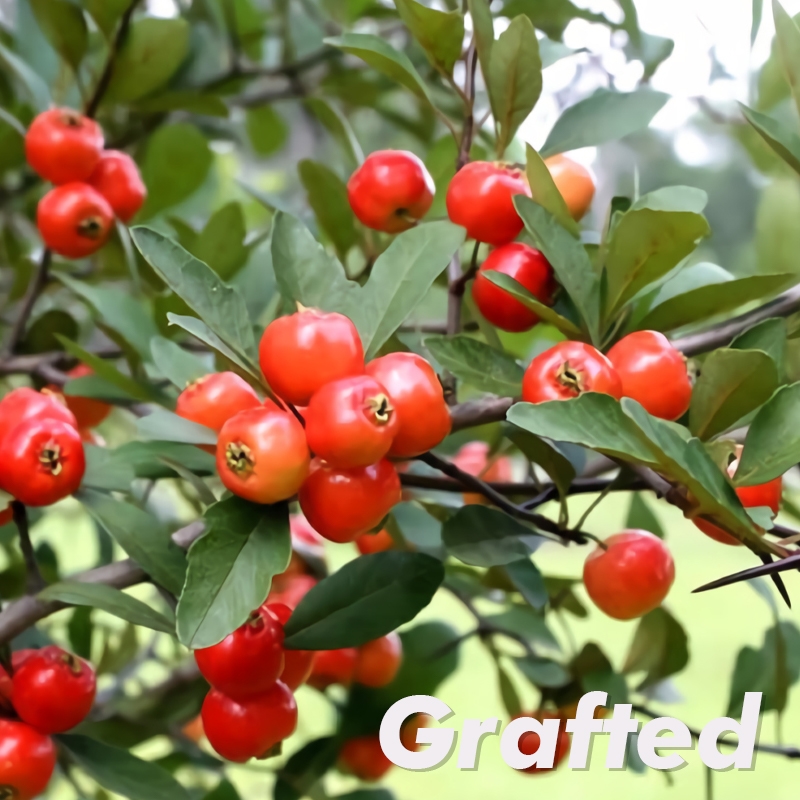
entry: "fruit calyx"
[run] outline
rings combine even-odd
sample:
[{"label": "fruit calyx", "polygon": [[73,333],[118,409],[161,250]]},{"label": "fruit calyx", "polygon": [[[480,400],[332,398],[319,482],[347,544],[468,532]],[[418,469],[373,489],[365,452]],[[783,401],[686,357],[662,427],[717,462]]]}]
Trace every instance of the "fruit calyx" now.
[{"label": "fruit calyx", "polygon": [[100,239],[104,232],[102,221],[98,216],[90,216],[80,222],[77,227],[77,233],[84,237],[95,240]]},{"label": "fruit calyx", "polygon": [[249,447],[243,443],[239,442],[230,442],[225,449],[226,465],[235,473],[239,476],[248,475],[252,472],[255,466],[255,460]]},{"label": "fruit calyx", "polygon": [[369,414],[379,426],[383,426],[389,423],[394,412],[394,408],[390,400],[387,395],[381,393],[367,399],[366,404],[366,408]]},{"label": "fruit calyx", "polygon": [[568,390],[578,395],[586,391],[586,387],[584,381],[584,373],[570,366],[570,362],[567,360],[561,365],[556,376],[558,382]]},{"label": "fruit calyx", "polygon": [[56,443],[51,441],[42,449],[39,455],[39,463],[54,476],[60,475],[63,468],[63,464],[61,460],[61,447]]}]

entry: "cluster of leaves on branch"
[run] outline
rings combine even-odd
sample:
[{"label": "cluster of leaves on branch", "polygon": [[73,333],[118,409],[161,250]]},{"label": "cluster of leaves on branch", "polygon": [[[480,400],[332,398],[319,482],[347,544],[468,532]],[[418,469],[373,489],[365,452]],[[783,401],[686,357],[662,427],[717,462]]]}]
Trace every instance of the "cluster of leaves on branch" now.
[{"label": "cluster of leaves on branch", "polygon": [[[94,710],[77,731],[58,735],[58,779],[97,799],[107,791],[137,800],[237,798],[223,762],[199,745],[196,717],[209,689],[190,654],[229,640],[271,596],[296,609],[283,623],[286,653],[352,651],[349,671],[311,681],[331,699],[336,721],[326,737],[269,751],[276,800],[326,796],[326,775],[340,764],[371,780],[387,770],[373,746],[382,715],[401,696],[433,693],[458,668],[460,644],[476,636],[496,665],[499,693],[510,718],[525,710],[521,696],[535,690],[539,715],[565,714],[588,689],[608,690],[610,702],[645,702],[654,690],[689,663],[688,637],[679,621],[660,603],[672,580],[668,569],[654,601],[638,610],[633,642],[620,671],[593,640],[568,656],[551,626],[552,618],[587,617],[577,579],[541,574],[534,555],[542,545],[587,546],[594,541],[591,512],[611,493],[630,493],[629,526],[663,537],[654,503],[674,504],[708,534],[747,546],[761,565],[717,584],[768,574],[787,599],[780,572],[798,568],[795,533],[773,523],[779,500],[761,493],[800,461],[800,383],[791,382],[786,357],[800,303],[797,275],[767,269],[741,278],[695,255],[710,233],[703,190],[679,185],[613,198],[608,209],[595,208],[596,230],[583,230],[555,167],[565,152],[615,141],[644,130],[669,98],[646,86],[673,43],[639,30],[634,3],[621,0],[614,20],[564,1],[509,0],[493,11],[486,0],[461,4],[179,0],[173,18],[155,18],[136,0],[15,0],[0,32],[0,264],[5,300],[0,374],[6,391],[21,385],[63,393],[76,416],[91,415],[84,441],[86,470],[72,506],[26,510],[18,498],[0,536],[9,567],[0,575],[2,662],[13,681],[15,652],[55,641],[96,662],[101,684]],[[417,352],[434,366],[448,401],[453,434],[399,468],[404,495],[373,534],[357,539],[360,553],[333,574],[289,532],[294,496],[268,506],[226,493],[214,457],[219,432],[180,413],[179,394],[211,373],[235,372],[259,400],[276,396],[259,364],[258,342],[266,326],[300,306],[346,315],[356,327],[367,362],[394,352]],[[78,261],[45,249],[34,221],[47,187],[26,161],[24,143],[30,122],[53,106],[76,109],[103,125],[107,147],[127,152],[140,167],[148,198],[129,227],[107,215],[104,246]],[[574,397],[535,403],[523,384],[532,359],[565,339],[601,356],[640,330],[665,334],[690,361],[691,397],[676,414],[652,414],[624,391],[590,392],[563,362]],[[625,32],[627,58],[642,62],[642,81],[633,92],[603,88],[570,102],[538,151],[517,134],[541,97],[543,69],[576,53],[559,41],[574,18]],[[537,251],[553,283],[541,296],[488,263],[492,252],[446,199],[455,178],[495,158],[516,182],[511,212],[520,244]],[[368,150],[407,149],[418,153],[434,184],[421,208],[403,208],[396,227],[367,226],[347,186]],[[762,648],[743,647],[735,666],[728,713],[737,715],[744,690],[764,691],[763,710],[782,713],[797,672],[800,631],[779,618],[768,583],[754,583],[776,614]],[[356,652],[411,622],[441,591],[455,597],[475,620],[465,633],[439,621],[414,622],[401,630],[403,663],[384,686],[356,679]],[[781,160],[800,173],[800,137],[764,110],[744,108],[744,118]],[[793,93],[799,85],[800,29],[776,2],[776,59]],[[61,564],[73,557],[69,528],[79,516],[95,526],[100,560],[90,571],[66,577]],[[533,331],[510,337],[506,314],[490,321],[483,300],[496,289]],[[32,546],[28,528],[50,514],[64,521],[58,548]],[[164,735],[172,750],[157,763],[134,757],[128,750]],[[586,492],[598,498],[578,521],[569,498]],[[595,565],[616,546],[611,540],[592,555]],[[375,788],[356,797],[383,800],[389,793]],[[141,583],[153,590],[136,596],[123,591]]]}]

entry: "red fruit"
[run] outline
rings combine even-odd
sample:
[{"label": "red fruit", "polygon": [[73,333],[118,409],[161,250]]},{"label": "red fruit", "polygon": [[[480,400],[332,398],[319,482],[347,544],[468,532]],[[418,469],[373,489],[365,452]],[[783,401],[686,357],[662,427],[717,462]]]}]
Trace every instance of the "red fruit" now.
[{"label": "red fruit", "polygon": [[426,214],[432,204],[435,188],[433,180],[423,163],[416,155],[407,151],[384,150],[373,152],[353,174],[348,183],[348,196],[350,205],[357,218],[367,227],[389,233],[396,233],[409,229]]},{"label": "red fruit", "polygon": [[100,159],[87,182],[105,198],[118,218],[124,223],[128,223],[142,207],[147,195],[147,191],[135,162],[127,153],[113,150],[107,150],[102,153]]},{"label": "red fruit", "polygon": [[35,118],[28,129],[25,139],[26,158],[30,166],[44,179],[57,185],[88,180],[100,159],[105,144],[101,127],[94,121],[70,109],[56,108],[42,113]]},{"label": "red fruit", "polygon": [[449,410],[444,398],[442,386],[435,371],[425,359],[413,353],[393,353],[371,361],[366,367],[366,373],[377,381],[388,393],[398,421],[398,428],[389,452],[390,457],[410,458],[421,454],[437,446],[449,435],[452,423]]},{"label": "red fruit", "polygon": [[449,185],[446,200],[448,214],[452,222],[466,228],[468,237],[496,246],[508,244],[520,234],[524,225],[514,206],[513,197],[520,194],[530,196],[530,190],[522,170],[488,162],[474,161],[463,167],[454,177]]},{"label": "red fruit", "polygon": [[368,466],[383,458],[389,451],[399,428],[399,420],[385,388],[367,374],[339,380],[325,385],[314,394],[305,412],[305,432],[309,447],[316,456],[334,467],[346,469]]},{"label": "red fruit", "polygon": [[[113,408],[109,404],[90,398],[64,394],[63,399],[70,411],[74,414],[78,428],[83,429],[94,428],[107,418]],[[66,374],[71,379],[76,379],[94,375],[94,371],[87,365],[81,363]],[[57,387],[52,387],[51,391],[58,392]]]},{"label": "red fruit", "polygon": [[599,351],[590,345],[575,341],[565,341],[556,345],[533,359],[527,369],[523,378],[522,397],[525,402],[536,403],[574,398],[585,392],[595,392],[608,394],[619,400],[622,395],[622,381],[610,361]]},{"label": "red fruit", "polygon": [[[472,441],[463,445],[453,459],[453,463],[460,469],[469,474],[480,478],[486,482],[507,482],[513,480],[513,463],[507,456],[494,456],[490,461],[489,454],[491,449],[488,443],[484,441]],[[463,493],[464,504],[488,504],[489,500],[479,493]]]},{"label": "red fruit", "polygon": [[539,322],[539,317],[505,290],[493,283],[485,276],[486,272],[495,271],[509,276],[517,281],[545,305],[551,305],[556,286],[551,265],[540,251],[521,243],[512,243],[495,249],[481,265],[472,287],[472,296],[483,317],[498,328],[511,332],[520,332],[529,330]]},{"label": "red fruit", "polygon": [[[294,692],[298,687],[306,682],[310,676],[314,665],[315,651],[288,649],[284,651],[284,667],[278,679]],[[292,608],[282,603],[269,603],[266,607],[279,621],[283,627],[292,615]]]},{"label": "red fruit", "polygon": [[107,201],[94,188],[82,183],[68,183],[51,190],[40,200],[37,211],[37,225],[45,245],[50,249],[67,258],[84,258],[94,253],[103,246],[111,231],[114,219],[113,211]]},{"label": "red fruit", "polygon": [[271,504],[292,497],[298,490],[308,474],[310,457],[303,427],[292,414],[260,407],[241,412],[227,421],[220,431],[217,447],[217,467],[222,483],[234,494],[256,503]]},{"label": "red fruit", "polygon": [[[544,774],[554,771],[568,754],[571,742],[570,737],[565,728],[565,721],[562,720],[559,730],[553,766],[549,768],[543,768],[535,765],[519,771],[529,774]],[[538,751],[541,741],[539,734],[532,732],[527,732],[521,735],[517,746],[522,754],[532,755]],[[537,712],[529,715],[520,715],[514,719],[524,716],[529,716],[539,720],[559,718],[558,715],[547,712]]]},{"label": "red fruit", "polygon": [[283,575],[277,575],[273,581],[273,587],[268,599],[268,603],[281,603],[293,610],[308,592],[318,583],[317,579],[309,575],[294,575],[284,579]]},{"label": "red fruit", "polygon": [[15,669],[12,681],[12,703],[18,715],[23,721],[42,733],[51,734],[64,732],[73,728],[85,719],[91,710],[96,690],[95,671],[87,662],[55,646],[48,646],[30,655]]},{"label": "red fruit", "polygon": [[335,650],[317,651],[311,675],[308,680],[308,684],[321,691],[331,685],[336,684],[348,686],[352,683],[358,658],[358,650],[354,648],[344,648]]},{"label": "red fruit", "polygon": [[356,546],[360,553],[364,555],[390,550],[394,548],[395,544],[393,539],[387,530],[384,529],[374,534],[365,534],[360,536],[355,539]]},{"label": "red fruit", "polygon": [[[736,487],[735,491],[744,508],[769,507],[776,515],[779,511],[782,498],[782,477],[778,477],[766,483],[744,487]],[[705,534],[716,541],[727,545],[738,546],[742,543],[719,527],[708,521],[701,519],[693,519],[694,524]],[[728,475],[732,478],[735,474],[739,463],[738,458],[728,466]]]},{"label": "red fruit", "polygon": [[667,595],[675,577],[675,570],[672,557],[666,545],[656,536],[644,530],[627,530],[609,537],[605,542],[605,548],[598,546],[586,559],[583,573],[584,585],[590,597],[600,610],[615,619],[626,620],[640,617],[659,606]]},{"label": "red fruit", "polygon": [[625,337],[615,344],[608,353],[608,358],[616,370],[622,382],[623,396],[637,400],[651,415],[668,420],[676,420],[688,410],[691,398],[692,388],[683,355],[671,345],[668,339],[661,333],[653,331],[638,331]]},{"label": "red fruit", "polygon": [[297,723],[297,707],[293,694],[283,683],[277,682],[266,692],[237,702],[214,688],[205,697],[201,712],[203,728],[210,744],[220,756],[232,762],[243,763],[251,759],[264,757],[277,745],[293,733]]},{"label": "red fruit", "polygon": [[393,632],[387,635],[361,646],[358,651],[358,658],[355,671],[354,680],[363,685],[374,688],[379,688],[387,685],[393,681],[402,664],[403,652],[401,640],[397,633]]},{"label": "red fruit", "polygon": [[269,385],[277,395],[295,406],[306,406],[314,393],[328,382],[364,373],[364,355],[360,337],[353,323],[342,314],[325,312],[315,309],[305,309],[294,314],[278,318],[268,325],[261,339],[259,353],[261,369]]},{"label": "red fruit", "polygon": [[389,461],[383,460],[367,467],[348,470],[335,469],[315,458],[307,479],[300,489],[299,498],[301,509],[314,528],[328,540],[340,543],[352,541],[358,536],[377,527],[401,497],[401,485],[396,469]]},{"label": "red fruit", "polygon": [[0,487],[25,505],[32,506],[48,506],[74,493],[80,486],[86,466],[83,444],[79,433],[75,428],[59,420],[47,418],[35,418],[21,422],[0,444]]},{"label": "red fruit", "polygon": [[0,719],[0,792],[5,792],[0,797],[5,797],[9,800],[32,800],[44,792],[52,776],[56,762],[56,749],[50,737],[36,731],[24,723],[6,719]]},{"label": "red fruit", "polygon": [[240,699],[262,693],[268,689],[278,680],[284,667],[284,657],[283,644],[284,636],[282,624],[265,606],[251,614],[248,621],[216,645],[194,651],[194,656],[201,673],[212,686],[232,698]]},{"label": "red fruit", "polygon": [[582,165],[563,155],[559,154],[546,159],[545,163],[549,170],[556,186],[563,198],[572,217],[577,221],[583,217],[590,207],[595,191],[595,184],[594,179],[590,171]]},{"label": "red fruit", "polygon": [[41,393],[29,388],[22,387],[11,391],[0,401],[0,444],[7,435],[22,422],[35,418],[40,419],[47,418],[59,420],[73,427],[77,427],[78,423],[73,413],[67,408],[63,395],[46,390]]},{"label": "red fruit", "polygon": [[233,372],[223,372],[210,374],[191,383],[177,398],[176,413],[181,417],[219,432],[227,421],[242,411],[260,407],[262,403],[255,391],[247,382]]},{"label": "red fruit", "polygon": [[345,742],[339,754],[339,765],[342,771],[352,774],[363,781],[373,782],[381,779],[393,765],[381,748],[378,735],[369,735],[354,738]]}]

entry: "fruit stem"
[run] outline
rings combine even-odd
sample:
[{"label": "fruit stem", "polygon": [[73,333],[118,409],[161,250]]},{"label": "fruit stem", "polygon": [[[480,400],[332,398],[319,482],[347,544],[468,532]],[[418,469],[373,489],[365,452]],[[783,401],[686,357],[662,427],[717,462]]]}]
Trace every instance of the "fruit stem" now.
[{"label": "fruit stem", "polygon": [[46,583],[40,571],[33,546],[30,537],[27,509],[20,501],[15,500],[11,503],[14,522],[18,530],[20,546],[26,567],[27,576],[26,581],[26,589],[29,594],[35,594],[45,587]]}]

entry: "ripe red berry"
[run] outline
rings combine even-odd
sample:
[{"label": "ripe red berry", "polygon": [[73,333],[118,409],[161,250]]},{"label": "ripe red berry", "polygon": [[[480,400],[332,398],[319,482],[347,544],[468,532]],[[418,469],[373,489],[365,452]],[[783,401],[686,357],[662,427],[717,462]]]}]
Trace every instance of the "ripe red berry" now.
[{"label": "ripe red berry", "polygon": [[[782,477],[778,477],[766,483],[744,487],[736,487],[735,491],[744,508],[769,507],[775,515],[779,512],[782,498]],[[716,541],[729,545],[738,546],[742,543],[719,527],[708,521],[701,519],[694,519],[694,524],[705,534]],[[728,474],[731,478],[735,475],[739,462],[737,458],[728,466]]]},{"label": "ripe red berry", "polygon": [[394,408],[398,423],[398,428],[388,455],[399,458],[410,458],[421,454],[435,447],[445,439],[451,430],[451,419],[449,410],[444,398],[442,386],[434,370],[425,359],[415,353],[392,353],[367,363],[366,373],[384,387]]},{"label": "ripe red berry", "polygon": [[351,739],[345,742],[339,753],[339,766],[342,771],[352,774],[363,781],[372,782],[380,780],[389,770],[394,765],[383,752],[378,735],[368,735]]},{"label": "ripe red berry", "polygon": [[[288,649],[284,651],[284,667],[278,679],[294,692],[298,687],[306,682],[310,676],[314,665],[315,651]],[[266,607],[279,621],[282,626],[286,624],[292,613],[292,608],[282,603],[269,603]]]},{"label": "ripe red berry", "polygon": [[177,398],[176,413],[181,417],[219,432],[227,421],[242,411],[260,407],[262,403],[255,391],[245,380],[232,372],[222,372],[207,375],[190,384]]},{"label": "ripe red berry", "polygon": [[363,534],[355,539],[355,543],[357,548],[362,555],[372,554],[373,553],[382,552],[393,549],[395,545],[394,540],[387,530],[384,529],[374,534]]},{"label": "ripe red berry", "polygon": [[[88,429],[96,427],[110,414],[112,407],[107,403],[91,398],[64,394],[63,398],[67,407],[74,414],[78,429]],[[76,379],[94,375],[94,371],[87,365],[80,364],[66,373],[70,379]],[[51,391],[58,392],[57,387],[51,387]]]},{"label": "ripe red berry", "polygon": [[239,699],[262,693],[271,687],[280,676],[284,666],[283,640],[284,636],[282,624],[265,606],[252,613],[249,620],[216,645],[194,651],[194,656],[201,673],[212,686],[232,698]]},{"label": "ripe red berry", "polygon": [[336,684],[348,686],[353,682],[359,651],[355,648],[344,648],[335,650],[317,651],[311,675],[308,680],[308,684],[321,691],[331,685]]},{"label": "ripe red berry", "polygon": [[[571,741],[565,727],[565,721],[562,720],[559,730],[554,759],[552,767],[545,768],[535,765],[519,771],[529,774],[546,774],[556,769],[569,752]],[[531,755],[537,752],[541,744],[540,735],[531,731],[521,735],[517,746],[522,754]],[[548,719],[561,718],[556,714],[544,711],[539,711],[534,713],[520,716],[529,716],[541,721]]]},{"label": "ripe red berry", "polygon": [[668,420],[676,420],[688,410],[691,399],[692,387],[683,355],[671,345],[668,339],[661,333],[653,331],[637,331],[623,338],[610,349],[608,357],[621,379],[623,396],[636,400],[652,415]]},{"label": "ripe red berry", "polygon": [[589,209],[595,193],[595,182],[591,173],[586,167],[563,155],[559,154],[546,159],[545,163],[549,170],[556,186],[563,198],[572,217],[577,221],[581,219]]},{"label": "ripe red berry", "polygon": [[525,402],[536,403],[574,398],[586,392],[595,392],[608,394],[618,400],[622,395],[622,381],[610,361],[599,351],[590,345],[575,341],[566,341],[556,345],[533,359],[524,374],[522,396]]},{"label": "ripe red berry", "polygon": [[422,161],[411,152],[394,150],[372,152],[353,174],[348,183],[348,196],[350,205],[357,218],[367,227],[389,233],[397,233],[408,229],[426,214],[432,204],[435,188],[433,180]]},{"label": "ripe red berry", "polygon": [[305,431],[309,447],[315,455],[334,467],[348,469],[367,466],[383,458],[389,451],[399,427],[399,420],[385,388],[374,379],[365,374],[335,381],[324,386],[315,393],[305,411]]},{"label": "ripe red berry", "polygon": [[290,519],[290,528],[293,554],[312,559],[321,560],[325,558],[325,540],[310,524],[303,514],[291,514]]},{"label": "ripe red berry", "polygon": [[24,504],[30,506],[48,506],[74,493],[80,486],[86,466],[83,444],[79,433],[75,428],[59,420],[44,418],[33,418],[20,423],[0,444],[0,487]]},{"label": "ripe red berry", "polygon": [[79,427],[76,418],[66,405],[63,395],[46,390],[41,392],[25,387],[21,387],[11,391],[0,400],[0,444],[7,435],[21,423],[28,420],[48,418],[59,420],[73,427]]},{"label": "ripe red berry", "polygon": [[294,314],[278,318],[268,325],[261,339],[259,352],[260,366],[268,384],[279,397],[296,406],[306,406],[314,393],[328,382],[364,373],[364,358],[362,342],[355,326],[345,315],[312,309],[305,309]]},{"label": "ripe red berry", "polygon": [[272,590],[268,598],[268,603],[278,603],[283,604],[292,609],[296,607],[307,593],[318,583],[317,579],[310,575],[293,575],[284,580],[283,575],[277,575],[273,581]]},{"label": "ripe red berry", "polygon": [[44,792],[52,776],[56,762],[56,749],[50,737],[39,732],[24,723],[0,718],[0,789],[6,792],[5,796],[11,800],[32,800]]},{"label": "ripe red berry", "polygon": [[147,191],[135,162],[127,153],[113,150],[107,150],[102,153],[100,159],[87,182],[105,198],[118,218],[124,223],[128,223],[142,207],[147,195]]},{"label": "ripe red berry", "polygon": [[300,489],[299,498],[301,509],[314,528],[328,540],[340,543],[352,541],[358,536],[377,527],[401,497],[401,484],[395,467],[385,459],[367,467],[345,470],[333,468],[315,458],[307,479]]},{"label": "ripe red berry", "polygon": [[68,258],[82,258],[91,255],[103,246],[112,229],[114,218],[112,209],[105,199],[91,187],[82,183],[69,183],[53,189],[45,195],[39,203],[37,211],[37,225],[45,245],[56,253]]},{"label": "ripe red berry", "polygon": [[626,620],[640,617],[659,606],[667,595],[675,577],[675,570],[672,556],[663,541],[645,530],[627,530],[609,537],[605,542],[605,548],[598,546],[586,559],[583,574],[584,584],[589,596],[599,609],[612,618]]},{"label": "ripe red berry", "polygon": [[[490,459],[491,448],[486,441],[471,441],[462,446],[453,458],[453,463],[460,469],[469,474],[480,478],[485,482],[508,482],[513,480],[513,463],[507,456],[495,455]],[[463,500],[465,504],[488,504],[489,500],[479,493],[463,493]]]},{"label": "ripe red berry", "polygon": [[26,158],[30,166],[44,179],[58,185],[79,181],[87,181],[101,157],[104,145],[104,138],[100,126],[94,121],[70,109],[55,108],[42,113],[35,118],[28,129],[25,139]]},{"label": "ripe red berry", "polygon": [[401,639],[397,633],[393,632],[385,636],[362,645],[358,650],[358,657],[354,677],[355,681],[363,685],[374,688],[379,688],[387,685],[394,680],[402,664],[403,652]]},{"label": "ripe red berry", "polygon": [[555,287],[552,267],[541,252],[523,243],[512,243],[493,250],[481,266],[472,287],[472,296],[480,312],[486,320],[500,329],[511,332],[528,331],[539,322],[539,316],[506,291],[493,283],[484,275],[488,272],[495,271],[509,276],[516,280],[545,305],[551,306]]},{"label": "ripe red berry", "polygon": [[64,732],[73,728],[85,719],[91,710],[96,690],[95,672],[90,664],[56,646],[48,646],[32,654],[15,670],[12,680],[12,703],[18,715],[23,721],[42,733],[51,734]]},{"label": "ripe red berry", "polygon": [[227,421],[220,432],[217,447],[217,466],[221,481],[234,494],[256,503],[271,504],[292,497],[298,490],[308,474],[310,458],[303,427],[291,413],[260,407],[241,412]]},{"label": "ripe red berry", "polygon": [[530,196],[530,190],[522,170],[489,162],[473,161],[456,173],[448,188],[446,203],[449,216],[452,222],[467,229],[467,237],[496,246],[508,244],[520,234],[523,224],[514,206],[513,197],[519,194]]},{"label": "ripe red berry", "polygon": [[277,745],[293,733],[297,723],[297,707],[293,694],[283,683],[277,682],[266,692],[237,702],[214,688],[209,692],[203,704],[201,714],[205,734],[214,750],[222,757],[232,762],[243,763],[251,759],[264,757]]}]

